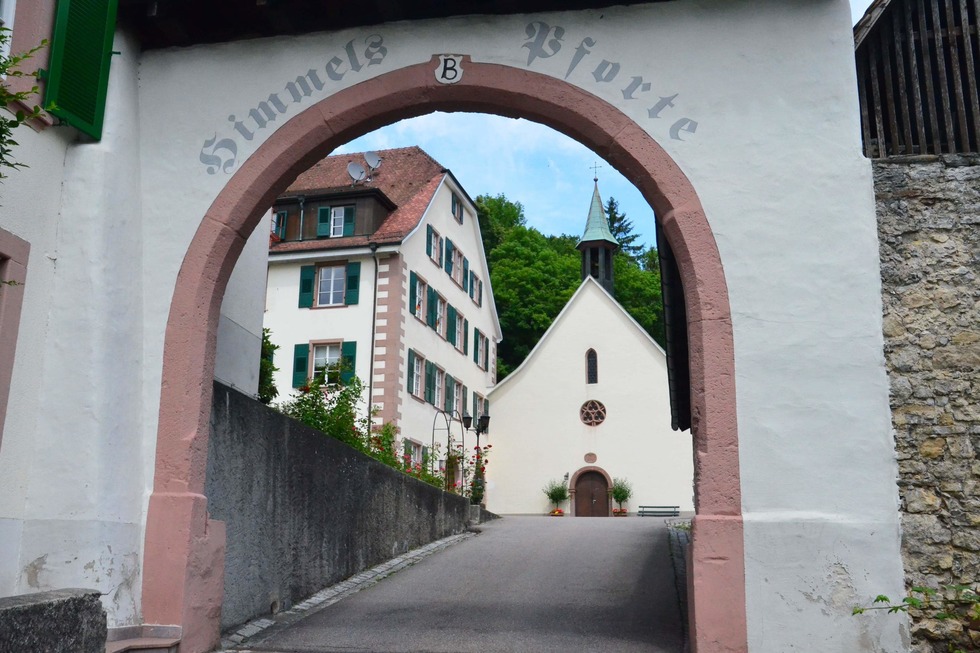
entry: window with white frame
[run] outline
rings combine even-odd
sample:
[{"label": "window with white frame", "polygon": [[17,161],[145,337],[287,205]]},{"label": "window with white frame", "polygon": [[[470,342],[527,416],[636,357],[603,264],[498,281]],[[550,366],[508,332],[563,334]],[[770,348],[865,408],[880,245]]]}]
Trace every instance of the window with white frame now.
[{"label": "window with white frame", "polygon": [[430,252],[429,254],[432,261],[438,265],[442,266],[442,251],[443,247],[442,243],[442,239],[438,232],[430,227],[429,232],[429,236],[430,240],[429,245]]},{"label": "window with white frame", "polygon": [[461,286],[463,285],[464,263],[464,257],[462,253],[458,248],[454,248],[452,254],[453,262],[451,275],[454,281]]},{"label": "window with white frame", "polygon": [[474,343],[477,347],[477,352],[478,354],[477,361],[480,368],[486,370],[488,369],[489,348],[489,340],[483,333],[478,331],[477,336]]},{"label": "window with white frame", "polygon": [[452,213],[455,219],[462,225],[463,219],[463,205],[461,200],[457,194],[453,191],[451,203]]},{"label": "window with white frame", "polygon": [[445,405],[445,396],[444,392],[445,388],[445,372],[441,369],[435,367],[434,377],[433,405],[440,408]]},{"label": "window with white frame", "polygon": [[473,412],[473,419],[476,420],[482,415],[486,413],[486,398],[475,392],[472,400],[473,406],[472,408]]},{"label": "window with white frame", "polygon": [[454,384],[453,393],[452,411],[458,411],[461,415],[465,408],[463,404],[463,384],[458,381]]},{"label": "window with white frame", "polygon": [[425,359],[420,356],[416,355],[414,363],[412,365],[412,394],[420,398],[425,390],[422,384],[425,382]]},{"label": "window with white frame", "polygon": [[411,394],[418,398],[423,398],[424,390],[424,381],[425,359],[412,351],[411,375],[412,373],[410,388]]},{"label": "window with white frame", "polygon": [[342,237],[344,234],[344,219],[345,211],[344,207],[333,207],[331,210],[331,216],[330,237]]},{"label": "window with white frame", "polygon": [[319,277],[318,281],[317,306],[327,306],[344,305],[344,298],[346,279],[345,266],[341,265],[339,266],[326,266],[320,267],[318,271]]},{"label": "window with white frame", "polygon": [[466,337],[466,322],[463,316],[457,312],[455,316],[455,337],[456,341],[452,343],[458,350],[463,351],[464,347],[464,340]]},{"label": "window with white frame", "polygon": [[323,374],[325,381],[329,384],[336,384],[340,382],[341,350],[341,343],[329,343],[327,344],[314,344],[313,349],[313,376],[317,376]]},{"label": "window with white frame", "polygon": [[437,295],[435,313],[436,320],[435,329],[437,333],[444,337],[446,336],[447,312],[447,303],[441,296]]},{"label": "window with white frame", "polygon": [[408,462],[409,462],[413,465],[421,465],[423,458],[423,445],[419,442],[407,439],[403,441],[404,455]]},{"label": "window with white frame", "polygon": [[482,284],[477,274],[471,270],[469,274],[468,293],[472,300],[479,305],[481,302],[479,298],[480,284]]},{"label": "window with white frame", "polygon": [[417,318],[421,320],[425,320],[425,315],[424,311],[425,307],[425,300],[427,293],[428,287],[425,281],[416,276],[415,281],[414,294],[415,302],[412,308],[412,314]]}]

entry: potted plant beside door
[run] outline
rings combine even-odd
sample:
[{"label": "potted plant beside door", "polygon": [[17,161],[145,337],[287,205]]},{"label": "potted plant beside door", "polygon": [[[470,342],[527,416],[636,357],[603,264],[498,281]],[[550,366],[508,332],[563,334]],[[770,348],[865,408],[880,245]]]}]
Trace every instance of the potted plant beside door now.
[{"label": "potted plant beside door", "polygon": [[564,501],[568,500],[569,496],[568,488],[563,481],[551,480],[542,490],[554,506],[554,508],[549,514],[552,516],[563,516],[564,513],[560,506]]},{"label": "potted plant beside door", "polygon": [[613,509],[613,515],[625,517],[628,513],[627,509],[623,507],[623,503],[627,502],[632,495],[632,487],[629,481],[623,478],[614,478],[611,490],[612,497],[619,507]]}]

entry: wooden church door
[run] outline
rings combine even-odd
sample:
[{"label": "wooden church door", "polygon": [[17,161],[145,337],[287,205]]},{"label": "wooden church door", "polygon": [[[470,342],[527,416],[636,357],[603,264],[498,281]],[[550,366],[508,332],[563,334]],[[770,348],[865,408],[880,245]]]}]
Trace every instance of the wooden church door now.
[{"label": "wooden church door", "polygon": [[609,517],[609,510],[608,485],[603,475],[597,472],[592,471],[582,474],[576,481],[575,516],[584,517]]}]

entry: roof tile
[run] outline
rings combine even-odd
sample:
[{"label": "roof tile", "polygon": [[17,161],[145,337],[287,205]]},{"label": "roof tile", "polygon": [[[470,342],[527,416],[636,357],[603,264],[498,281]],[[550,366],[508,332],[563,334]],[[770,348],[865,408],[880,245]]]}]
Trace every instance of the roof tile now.
[{"label": "roof tile", "polygon": [[443,178],[448,171],[418,146],[376,151],[382,159],[382,165],[370,175],[370,180],[353,185],[347,171],[348,162],[364,163],[363,152],[330,156],[325,158],[297,177],[282,197],[304,194],[340,194],[376,187],[398,207],[385,220],[374,234],[367,236],[270,243],[270,252],[275,253],[299,251],[326,250],[365,246],[370,242],[383,244],[400,242],[417,226]]}]

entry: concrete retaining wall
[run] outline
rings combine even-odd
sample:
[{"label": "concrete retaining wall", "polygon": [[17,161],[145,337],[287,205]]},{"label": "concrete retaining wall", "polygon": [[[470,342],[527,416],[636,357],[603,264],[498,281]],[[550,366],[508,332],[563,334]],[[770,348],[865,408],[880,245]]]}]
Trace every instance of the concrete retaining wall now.
[{"label": "concrete retaining wall", "polygon": [[211,517],[226,522],[227,534],[222,622],[224,629],[275,609],[283,609],[324,587],[423,544],[464,530],[468,515],[468,502],[407,476],[282,415],[247,396],[215,382],[206,490]]},{"label": "concrete retaining wall", "polygon": [[0,653],[104,653],[107,633],[106,614],[101,604],[99,591],[84,589],[62,589],[26,595],[0,598]]}]

